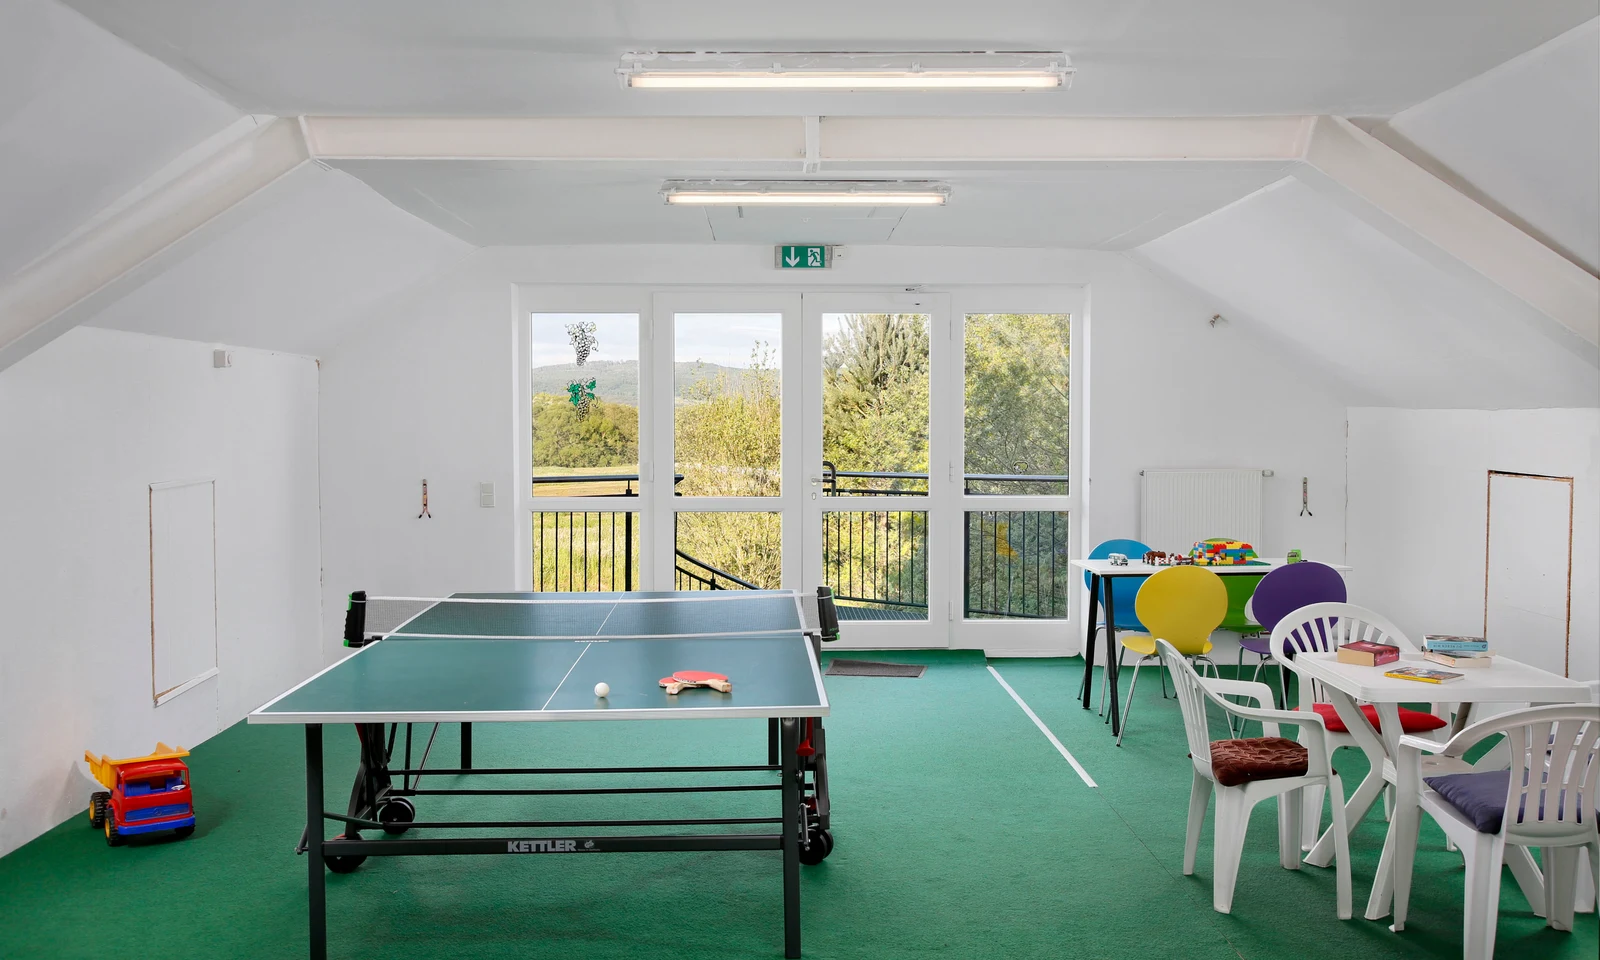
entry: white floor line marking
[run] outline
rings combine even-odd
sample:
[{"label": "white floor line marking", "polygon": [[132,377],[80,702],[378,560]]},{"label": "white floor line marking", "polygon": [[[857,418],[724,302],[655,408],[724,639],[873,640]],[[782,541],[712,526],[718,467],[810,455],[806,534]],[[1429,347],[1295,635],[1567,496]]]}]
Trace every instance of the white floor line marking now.
[{"label": "white floor line marking", "polygon": [[987,669],[1057,750],[1071,765],[1087,786],[1097,789],[1097,785],[1084,768],[1009,684],[991,664]]},{"label": "white floor line marking", "polygon": [[541,711],[548,707],[548,705],[573,671],[592,645],[592,641],[585,644],[585,648],[574,661],[572,665],[544,704],[540,708]]}]

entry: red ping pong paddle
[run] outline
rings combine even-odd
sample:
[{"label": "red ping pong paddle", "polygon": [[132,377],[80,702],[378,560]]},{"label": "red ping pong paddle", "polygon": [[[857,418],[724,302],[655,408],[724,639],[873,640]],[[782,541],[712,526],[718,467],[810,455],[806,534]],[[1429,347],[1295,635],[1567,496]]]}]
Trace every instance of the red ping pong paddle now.
[{"label": "red ping pong paddle", "polygon": [[659,682],[660,686],[664,687],[669,695],[677,695],[683,688],[703,686],[711,688],[723,693],[731,692],[732,686],[726,675],[701,671],[686,671],[676,671],[673,676],[662,678]]}]

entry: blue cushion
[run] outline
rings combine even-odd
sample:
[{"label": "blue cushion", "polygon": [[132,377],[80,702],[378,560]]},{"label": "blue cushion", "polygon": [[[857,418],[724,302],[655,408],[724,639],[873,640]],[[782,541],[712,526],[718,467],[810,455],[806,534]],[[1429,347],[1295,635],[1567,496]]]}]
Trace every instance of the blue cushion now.
[{"label": "blue cushion", "polygon": [[[1509,784],[1509,770],[1497,770],[1425,778],[1425,782],[1469,820],[1481,833],[1499,833],[1503,821]],[[1541,797],[1539,811],[1540,818],[1545,816],[1544,802]],[[1567,790],[1561,790],[1560,802],[1565,805]],[[1518,819],[1523,819],[1526,810],[1525,801]],[[1577,822],[1582,822],[1583,810],[1577,812]]]},{"label": "blue cushion", "polygon": [[1457,774],[1425,778],[1425,782],[1445,800],[1473,823],[1478,831],[1484,833],[1499,833],[1504,816],[1509,783],[1509,770],[1492,771]]}]

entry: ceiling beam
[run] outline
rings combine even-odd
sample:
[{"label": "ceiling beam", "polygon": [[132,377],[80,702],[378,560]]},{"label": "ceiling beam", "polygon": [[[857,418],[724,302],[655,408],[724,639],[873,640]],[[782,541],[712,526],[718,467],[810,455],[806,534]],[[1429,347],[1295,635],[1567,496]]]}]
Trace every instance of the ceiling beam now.
[{"label": "ceiling beam", "polygon": [[0,370],[7,368],[139,284],[142,268],[213,220],[305,162],[310,157],[294,120],[272,119],[198,157],[182,171],[134,191],[135,200],[120,202],[115,212],[99,219],[64,245],[29,265],[0,287]]},{"label": "ceiling beam", "polygon": [[405,118],[307,117],[302,119],[311,155],[321,159],[429,159],[647,161],[780,161],[802,166],[808,161],[988,161],[997,162],[1152,160],[1298,160],[1303,154],[1315,117],[1180,118],[947,118],[799,117],[483,118]]},{"label": "ceiling beam", "polygon": [[1142,118],[908,118],[824,117],[821,121],[821,160],[849,162],[898,161],[925,162],[954,161],[1027,162],[1118,161],[1288,161],[1302,158],[1315,117]]},{"label": "ceiling beam", "polygon": [[1304,158],[1310,168],[1297,175],[1382,231],[1442,267],[1461,275],[1463,266],[1587,343],[1589,354],[1600,341],[1600,280],[1343,118],[1317,117]]},{"label": "ceiling beam", "polygon": [[803,117],[499,118],[406,118],[306,117],[302,121],[311,155],[321,159],[426,159],[647,161],[652,160],[709,161],[787,161],[799,166],[806,160],[806,137]]}]

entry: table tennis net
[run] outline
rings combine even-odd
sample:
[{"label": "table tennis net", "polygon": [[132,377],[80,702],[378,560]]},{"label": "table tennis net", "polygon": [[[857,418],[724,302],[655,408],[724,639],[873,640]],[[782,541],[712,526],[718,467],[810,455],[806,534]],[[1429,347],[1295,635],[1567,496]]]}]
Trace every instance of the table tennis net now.
[{"label": "table tennis net", "polygon": [[687,597],[614,596],[602,597],[452,597],[446,598],[367,596],[363,591],[352,595],[346,617],[345,643],[354,647],[382,638],[518,640],[619,638],[628,637],[731,637],[814,630],[814,614],[804,613],[793,595],[728,592]]}]

